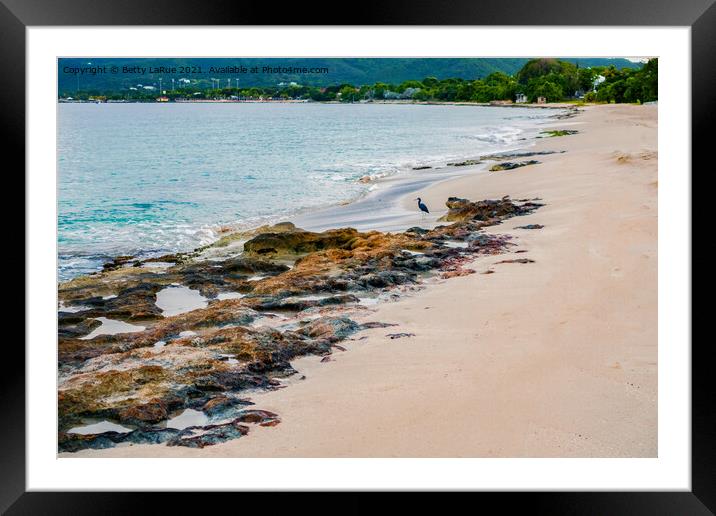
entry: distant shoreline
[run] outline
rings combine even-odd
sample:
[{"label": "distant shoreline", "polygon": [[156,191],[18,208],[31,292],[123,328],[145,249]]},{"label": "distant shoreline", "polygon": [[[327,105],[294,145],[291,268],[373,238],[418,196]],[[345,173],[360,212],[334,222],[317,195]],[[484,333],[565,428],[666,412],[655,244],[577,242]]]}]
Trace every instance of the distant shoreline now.
[{"label": "distant shoreline", "polygon": [[557,103],[513,103],[499,102],[439,101],[386,100],[360,102],[322,101],[285,99],[279,100],[248,100],[214,99],[181,100],[176,101],[142,100],[110,100],[104,101],[90,100],[58,99],[58,104],[325,104],[344,105],[355,104],[368,105],[372,104],[387,105],[443,105],[489,107],[535,108],[552,109],[566,109],[599,104],[561,102]]}]

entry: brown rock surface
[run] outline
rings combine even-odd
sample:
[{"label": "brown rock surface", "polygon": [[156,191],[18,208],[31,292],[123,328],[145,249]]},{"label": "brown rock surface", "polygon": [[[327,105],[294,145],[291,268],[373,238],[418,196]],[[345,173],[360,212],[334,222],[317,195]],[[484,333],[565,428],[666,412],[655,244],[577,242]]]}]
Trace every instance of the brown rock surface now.
[{"label": "brown rock surface", "polygon": [[[513,216],[529,213],[541,205],[530,202],[516,203],[505,197],[500,200],[471,201],[450,197],[445,219],[453,223],[427,230],[416,227],[402,233],[362,232],[347,227],[318,233],[301,230],[289,223],[261,228],[235,237],[236,241],[251,236],[240,251],[219,258],[201,259],[201,250],[167,258],[173,265],[159,271],[124,265],[124,257],[110,270],[73,280],[60,286],[60,299],[74,308],[59,314],[59,427],[61,448],[72,451],[86,447],[108,447],[120,442],[153,443],[165,442],[173,446],[202,447],[244,435],[248,428],[238,423],[249,422],[268,427],[279,423],[278,415],[266,411],[241,409],[250,402],[238,396],[250,389],[274,390],[285,387],[278,379],[295,374],[290,361],[307,354],[329,357],[332,347],[361,329],[385,325],[379,322],[360,325],[350,318],[354,311],[366,309],[359,304],[361,296],[393,291],[420,282],[424,274],[440,274],[444,279],[476,272],[464,266],[478,255],[504,253],[511,244],[508,237],[481,232],[482,228]],[[197,289],[210,299],[207,307],[164,318],[156,304],[157,292],[174,283]],[[91,437],[78,437],[64,433],[73,426],[99,418],[119,422],[137,428],[127,435],[111,432]],[[82,339],[96,325],[99,316],[120,320],[143,321],[144,331]],[[163,427],[164,422],[186,408],[203,412],[210,422],[202,427],[180,431]],[[245,295],[239,299],[212,299],[219,292],[239,292]],[[221,245],[230,247],[232,235],[226,235]],[[291,268],[279,261],[293,261]]]}]

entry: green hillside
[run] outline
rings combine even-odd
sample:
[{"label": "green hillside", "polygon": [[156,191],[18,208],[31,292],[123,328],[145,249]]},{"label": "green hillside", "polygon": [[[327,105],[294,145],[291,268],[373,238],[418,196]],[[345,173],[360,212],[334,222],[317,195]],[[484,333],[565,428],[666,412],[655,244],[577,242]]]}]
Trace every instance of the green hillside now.
[{"label": "green hillside", "polygon": [[[442,79],[450,78],[479,79],[497,71],[512,75],[516,74],[529,58],[274,58],[270,59],[258,58],[64,58],[58,60],[58,88],[60,95],[75,93],[79,91],[102,93],[123,91],[140,84],[158,86],[160,78],[164,88],[170,86],[172,80],[188,79],[197,87],[210,87],[213,79],[219,79],[223,86],[230,78],[233,86],[237,78],[242,88],[256,86],[273,86],[282,82],[296,82],[300,84],[321,87],[348,83],[355,85],[372,84],[379,82],[394,84],[431,77]],[[639,68],[641,64],[618,58],[564,58],[582,67],[614,65],[618,68]],[[327,72],[301,73],[294,71],[263,71],[262,67],[270,67],[327,69]],[[91,67],[102,67],[103,73],[91,74]],[[73,69],[90,68],[84,73],[71,73]],[[253,74],[252,67],[258,67],[258,72]]]}]

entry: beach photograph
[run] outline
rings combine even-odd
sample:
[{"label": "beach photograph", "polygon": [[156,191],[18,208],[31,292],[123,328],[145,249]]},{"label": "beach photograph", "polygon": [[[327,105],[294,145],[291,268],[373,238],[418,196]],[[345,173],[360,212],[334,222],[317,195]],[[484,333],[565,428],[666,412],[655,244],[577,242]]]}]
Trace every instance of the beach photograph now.
[{"label": "beach photograph", "polygon": [[57,58],[57,458],[658,458],[658,58],[649,56],[464,58],[90,57]]}]

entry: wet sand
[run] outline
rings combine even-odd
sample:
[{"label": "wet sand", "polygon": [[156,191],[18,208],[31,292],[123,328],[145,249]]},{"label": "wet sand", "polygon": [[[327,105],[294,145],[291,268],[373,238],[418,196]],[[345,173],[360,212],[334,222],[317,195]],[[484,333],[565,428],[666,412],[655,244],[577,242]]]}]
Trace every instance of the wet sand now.
[{"label": "wet sand", "polygon": [[[422,291],[395,302],[376,304],[361,320],[397,323],[398,327],[366,330],[344,344],[348,351],[336,351],[327,363],[319,357],[300,358],[293,365],[306,380],[295,379],[288,388],[251,396],[257,407],[279,413],[282,423],[272,428],[253,428],[246,437],[198,450],[180,447],[137,445],[59,455],[67,457],[655,457],[657,449],[657,106],[611,106],[588,107],[579,117],[555,123],[554,128],[578,129],[579,134],[539,140],[534,150],[563,150],[567,153],[535,157],[543,163],[502,172],[477,172],[405,193],[399,207],[407,213],[400,224],[429,227],[445,212],[444,200],[451,195],[477,200],[509,195],[515,199],[540,197],[546,206],[529,215],[487,229],[490,233],[512,234],[523,253],[481,257],[470,266],[479,273],[447,280],[431,280]],[[413,199],[419,195],[432,210],[424,219],[415,210]],[[512,258],[530,258],[534,263],[495,263]],[[544,224],[543,230],[514,229],[527,224]],[[391,340],[385,335],[401,332],[415,335]]]},{"label": "wet sand", "polygon": [[415,171],[408,175],[398,175],[382,179],[375,183],[376,189],[360,200],[343,206],[336,206],[298,216],[293,220],[298,227],[312,231],[320,231],[343,227],[353,227],[360,231],[402,231],[412,226],[433,227],[436,223],[437,217],[423,217],[415,210],[415,203],[404,203],[403,199],[415,199],[420,192],[425,192],[438,183],[457,179],[467,176],[474,176],[485,172],[485,165],[457,167],[446,166],[427,170]]}]

